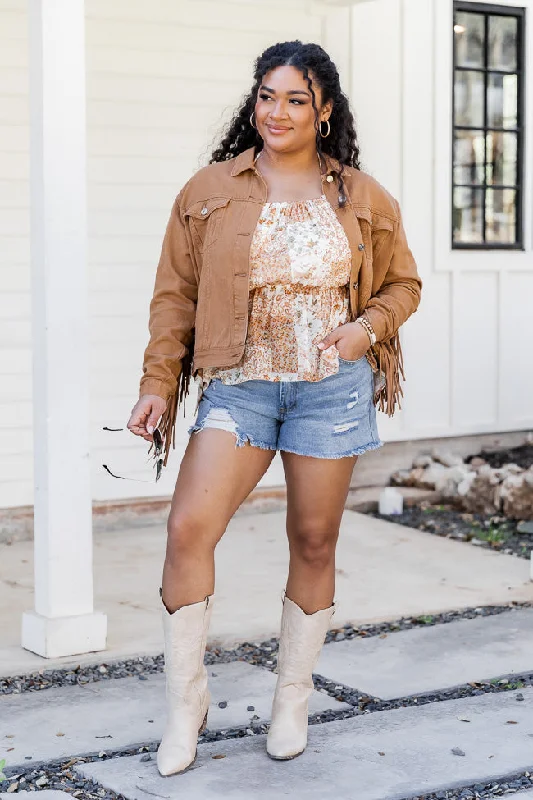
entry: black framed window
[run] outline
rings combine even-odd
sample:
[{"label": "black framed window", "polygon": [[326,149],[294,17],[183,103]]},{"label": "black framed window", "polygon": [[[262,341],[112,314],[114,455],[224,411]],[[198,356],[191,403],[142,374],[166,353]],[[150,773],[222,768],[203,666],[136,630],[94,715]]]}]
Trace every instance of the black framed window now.
[{"label": "black framed window", "polygon": [[523,8],[472,2],[454,2],[453,157],[452,202],[452,248],[490,249],[499,248],[522,249],[522,188],[524,97],[524,36],[525,16]]}]

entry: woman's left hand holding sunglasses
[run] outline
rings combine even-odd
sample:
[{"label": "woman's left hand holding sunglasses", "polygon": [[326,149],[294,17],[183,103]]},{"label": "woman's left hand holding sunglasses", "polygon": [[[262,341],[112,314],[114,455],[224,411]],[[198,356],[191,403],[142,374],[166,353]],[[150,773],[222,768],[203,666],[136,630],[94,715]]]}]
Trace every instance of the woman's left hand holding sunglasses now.
[{"label": "woman's left hand holding sunglasses", "polygon": [[165,400],[157,395],[152,395],[148,394],[140,397],[136,404],[132,409],[130,418],[127,424],[127,428],[135,435],[139,436],[152,443],[154,430],[158,422],[165,410],[167,405]]}]

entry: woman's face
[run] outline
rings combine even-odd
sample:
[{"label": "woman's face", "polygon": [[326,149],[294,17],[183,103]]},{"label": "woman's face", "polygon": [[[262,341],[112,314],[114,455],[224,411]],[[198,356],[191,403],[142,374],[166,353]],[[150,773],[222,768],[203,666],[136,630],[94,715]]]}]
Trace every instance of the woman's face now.
[{"label": "woman's face", "polygon": [[[299,69],[291,66],[280,66],[266,73],[259,89],[255,109],[255,124],[262,139],[272,150],[280,152],[296,152],[309,147],[316,148],[315,112],[308,84]],[[332,109],[332,101],[328,102],[322,106],[322,91],[309,73],[312,81],[319,121],[328,119]]]}]

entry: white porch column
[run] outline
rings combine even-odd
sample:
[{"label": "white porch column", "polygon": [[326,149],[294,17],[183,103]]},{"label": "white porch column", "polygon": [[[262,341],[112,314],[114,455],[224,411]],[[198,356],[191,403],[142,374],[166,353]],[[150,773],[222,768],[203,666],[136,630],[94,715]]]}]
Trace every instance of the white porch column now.
[{"label": "white porch column", "polygon": [[88,321],[86,267],[86,162],[84,0],[29,0],[30,81],[31,247],[33,335],[33,353],[35,560],[35,609],[22,614],[22,647],[49,658],[105,649],[106,643],[107,617],[93,609],[92,521],[89,454]]}]

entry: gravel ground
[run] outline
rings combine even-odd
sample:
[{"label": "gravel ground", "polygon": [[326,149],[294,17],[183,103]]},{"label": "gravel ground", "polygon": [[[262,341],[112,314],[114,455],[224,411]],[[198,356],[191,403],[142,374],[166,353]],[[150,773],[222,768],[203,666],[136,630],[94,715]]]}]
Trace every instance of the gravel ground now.
[{"label": "gravel ground", "polygon": [[454,539],[519,557],[529,559],[533,544],[533,534],[519,533],[517,522],[498,515],[493,516],[467,513],[459,511],[450,504],[441,504],[437,505],[422,503],[418,506],[405,506],[402,515],[380,515],[378,511],[368,512],[373,516],[436,535]]}]

